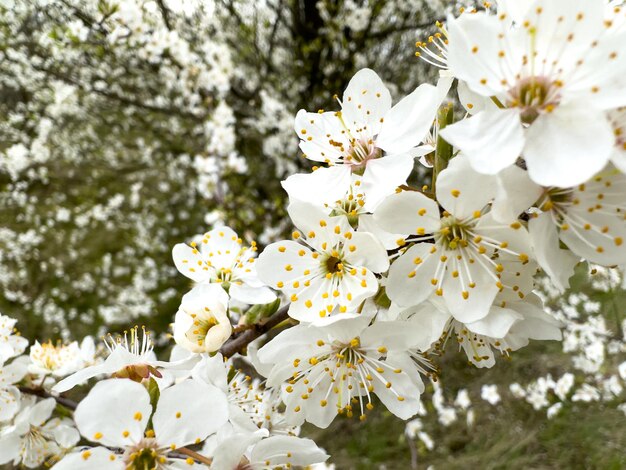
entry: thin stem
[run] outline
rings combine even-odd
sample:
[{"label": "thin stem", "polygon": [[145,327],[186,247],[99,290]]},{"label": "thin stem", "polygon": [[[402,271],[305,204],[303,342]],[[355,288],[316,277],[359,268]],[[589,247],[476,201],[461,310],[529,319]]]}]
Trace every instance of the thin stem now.
[{"label": "thin stem", "polygon": [[212,459],[205,457],[200,454],[185,447],[175,449],[179,452],[190,457],[199,462],[203,463],[207,465],[211,465],[212,461]]}]

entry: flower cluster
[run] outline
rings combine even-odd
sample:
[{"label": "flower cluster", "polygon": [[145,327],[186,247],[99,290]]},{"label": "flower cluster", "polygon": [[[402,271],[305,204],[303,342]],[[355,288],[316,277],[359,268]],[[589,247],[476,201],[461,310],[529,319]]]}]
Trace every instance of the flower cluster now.
[{"label": "flower cluster", "polygon": [[[312,172],[293,174],[281,182],[289,197],[288,213],[295,228],[290,239],[274,241],[261,251],[230,228],[219,225],[172,248],[173,265],[193,283],[173,319],[173,347],[168,361],[158,359],[150,331],[135,327],[118,336],[108,335],[99,349],[91,339],[69,343],[35,342],[25,356],[27,342],[14,332],[15,320],[0,316],[0,464],[51,465],[56,469],[174,469],[188,466],[216,470],[292,468],[320,464],[330,457],[311,440],[299,435],[304,422],[326,429],[339,415],[366,421],[369,412],[379,404],[404,421],[426,413],[420,395],[433,382],[433,405],[443,426],[453,423],[462,412],[470,426],[475,417],[468,391],[461,389],[450,407],[438,379],[445,371],[437,359],[452,343],[469,366],[485,370],[533,341],[564,340],[564,347],[578,352],[577,369],[597,373],[604,358],[604,343],[597,338],[608,333],[600,319],[575,326],[575,312],[553,308],[553,299],[538,292],[543,283],[559,295],[567,289],[576,266],[586,262],[605,268],[626,263],[626,180],[622,131],[626,101],[626,58],[619,49],[626,36],[621,10],[602,1],[535,0],[520,8],[501,0],[498,11],[466,12],[448,22],[434,42],[440,57],[424,42],[418,46],[444,69],[436,85],[422,84],[394,104],[390,90],[374,70],[363,68],[351,78],[334,111],[298,111],[293,125],[305,158],[316,163]],[[601,380],[603,390],[587,382],[575,388],[573,374],[541,378],[526,387],[511,386],[510,393],[553,416],[565,401],[592,401],[623,393],[623,364],[617,375]],[[149,61],[170,49],[171,59],[189,64],[197,55],[172,33],[143,45]],[[405,434],[432,449],[433,441],[419,419],[411,421]],[[503,400],[496,385],[484,384],[480,397],[494,407]],[[348,23],[357,32],[369,22],[367,12],[353,7]],[[451,89],[456,90],[467,114],[454,121]],[[132,41],[132,25],[121,24],[116,39]],[[417,182],[421,163],[431,168],[431,183]],[[78,404],[67,399],[86,385],[93,385]],[[206,85],[209,71],[200,70],[196,79]],[[78,38],[87,33],[74,24]],[[612,348],[623,353],[623,340]],[[56,402],[65,410],[54,415]],[[221,109],[226,123],[233,117]],[[275,328],[270,340],[262,335]]]}]

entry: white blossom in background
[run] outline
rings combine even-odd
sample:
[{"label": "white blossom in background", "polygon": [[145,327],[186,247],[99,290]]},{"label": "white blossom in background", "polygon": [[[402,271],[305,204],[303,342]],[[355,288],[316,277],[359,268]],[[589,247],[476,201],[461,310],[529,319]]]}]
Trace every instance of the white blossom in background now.
[{"label": "white blossom in background", "polygon": [[496,405],[501,401],[501,397],[498,391],[497,385],[493,384],[491,385],[483,385],[481,389],[481,398],[486,401],[492,405]]},{"label": "white blossom in background", "polygon": [[47,458],[56,455],[64,448],[69,448],[77,444],[79,437],[76,429],[72,427],[72,420],[52,418],[52,414],[56,405],[56,400],[50,398],[37,402],[35,396],[22,397],[21,408],[11,423],[5,428],[0,436],[0,464],[6,464],[11,462],[15,465],[21,464],[28,468],[36,468],[43,464]]}]

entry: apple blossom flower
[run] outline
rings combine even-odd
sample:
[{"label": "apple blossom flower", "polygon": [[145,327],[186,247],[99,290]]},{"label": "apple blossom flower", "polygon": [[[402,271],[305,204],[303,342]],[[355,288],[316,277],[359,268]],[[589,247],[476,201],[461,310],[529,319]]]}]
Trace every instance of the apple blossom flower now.
[{"label": "apple blossom flower", "polygon": [[142,327],[142,335],[140,336],[137,325],[116,338],[111,335],[107,338],[103,338],[110,355],[101,363],[81,369],[57,383],[52,389],[53,392],[62,393],[98,375],[109,375],[120,378],[129,378],[138,382],[153,375],[160,378],[161,374],[156,367],[172,368],[185,367],[197,360],[194,356],[187,356],[176,362],[165,362],[156,360],[149,333]]},{"label": "apple blossom flower", "polygon": [[281,290],[290,297],[289,315],[298,320],[318,323],[325,318],[338,313],[352,313],[362,301],[376,293],[378,289],[378,282],[375,274],[385,271],[389,265],[386,249],[370,233],[354,232],[345,217],[330,217],[317,207],[302,203],[291,203],[289,212],[295,225],[302,232],[294,232],[295,241],[282,241],[271,244],[260,255],[257,266],[259,277],[269,285]]},{"label": "apple blossom flower", "polygon": [[51,418],[52,413],[56,406],[56,401],[52,398],[45,399],[37,402],[35,397],[31,396],[22,397],[21,409],[10,426],[4,429],[0,436],[0,465],[11,462],[15,465],[21,464],[29,468],[36,468],[42,465],[47,459],[60,454],[63,450],[76,444],[79,439],[76,429],[71,426],[71,420],[55,418]]},{"label": "apple blossom flower", "polygon": [[66,345],[61,343],[54,345],[51,340],[42,344],[35,340],[35,344],[31,346],[29,355],[31,360],[29,368],[29,372],[36,375],[51,375],[55,377],[62,377],[74,372],[81,366],[80,347],[76,341]]},{"label": "apple blossom flower", "polygon": [[345,413],[350,417],[357,411],[361,419],[365,419],[365,412],[373,408],[371,395],[375,394],[389,410],[397,416],[406,419],[416,414],[420,406],[419,397],[424,388],[420,375],[407,350],[423,343],[424,329],[412,328],[405,322],[377,322],[368,327],[369,319],[364,316],[338,320],[328,325],[320,327],[302,324],[282,332],[257,352],[260,362],[274,365],[267,379],[268,386],[278,386],[285,382],[283,398],[286,406],[285,415],[288,422],[300,425],[305,420],[323,428],[327,427],[338,413]]},{"label": "apple blossom flower", "polygon": [[429,84],[423,84],[391,108],[391,94],[377,74],[369,69],[362,69],[355,74],[345,90],[341,104],[341,111],[312,113],[301,109],[295,117],[295,130],[301,140],[300,147],[306,157],[311,160],[328,164],[328,168],[320,168],[310,174],[297,174],[288,178],[282,185],[291,193],[296,193],[299,199],[305,201],[321,200],[329,202],[342,198],[350,185],[350,177],[352,173],[362,174],[364,191],[373,200],[380,200],[405,182],[413,167],[413,158],[422,154],[416,148],[428,133],[443,97],[441,91]]},{"label": "apple blossom flower", "polygon": [[[581,257],[589,261],[603,265],[612,265],[626,262],[626,251],[623,246],[626,235],[626,222],[623,215],[626,210],[626,175],[609,166],[589,180],[575,187],[543,187],[533,182],[523,170],[517,169],[513,172],[505,170],[499,177],[504,183],[494,202],[494,211],[500,214],[499,207],[516,207],[515,212],[524,210],[530,212],[529,232],[533,248],[533,254],[539,264],[561,291],[566,288],[574,267]],[[534,199],[533,208],[528,211],[528,201]],[[510,184],[515,177],[515,184]],[[563,250],[561,243],[567,248]]]},{"label": "apple blossom flower", "polygon": [[199,284],[182,297],[182,301],[174,321],[174,339],[178,345],[194,353],[211,352],[217,351],[230,336],[232,331],[231,323],[227,313],[228,295],[218,284]]},{"label": "apple blossom flower", "polygon": [[507,14],[491,15],[481,12],[462,16],[448,23],[448,65],[455,77],[466,82],[471,90],[496,102],[497,109],[487,109],[445,128],[441,134],[447,141],[467,154],[474,169],[483,173],[494,174],[513,164],[520,155],[524,157],[531,179],[541,185],[566,187],[583,183],[605,166],[612,156],[615,137],[605,111],[626,105],[626,56],[620,52],[626,39],[626,31],[608,29],[604,17],[605,1],[536,0],[512,27]]},{"label": "apple blossom flower", "polygon": [[[447,307],[455,319],[465,323],[480,320],[487,315],[495,297],[504,286],[501,278],[508,272],[518,272],[529,260],[530,246],[528,234],[520,222],[515,219],[506,224],[497,222],[488,210],[488,204],[495,195],[496,189],[493,178],[472,171],[466,157],[461,155],[451,160],[447,169],[441,172],[437,180],[436,192],[437,200],[445,211],[441,217],[437,202],[416,191],[403,191],[390,196],[377,208],[374,217],[381,227],[389,232],[406,234],[409,242],[419,242],[409,247],[390,267],[387,285],[387,294],[392,301],[406,307],[418,304],[434,293],[444,298]],[[406,242],[402,238],[398,245],[403,246]]]},{"label": "apple blossom flower", "polygon": [[241,240],[233,230],[228,227],[219,227],[205,233],[198,245],[195,241],[189,245],[182,243],[175,245],[172,252],[173,260],[179,272],[199,284],[210,283],[215,283],[222,286],[233,299],[249,304],[263,304],[273,302],[277,296],[258,280],[255,267],[255,257],[256,246],[244,247]]},{"label": "apple blossom flower", "polygon": [[[228,416],[227,400],[224,394],[215,387],[193,380],[186,380],[161,391],[159,399],[153,414],[149,393],[141,384],[125,379],[109,379],[97,383],[79,404],[74,414],[76,425],[82,436],[90,441],[104,446],[123,449],[122,457],[103,447],[88,449],[67,456],[54,466],[55,470],[71,470],[96,468],[103,470],[141,470],[145,468],[161,470],[175,469],[186,461],[170,455],[171,450],[188,445],[200,443],[226,423]],[[146,429],[151,418],[153,429]],[[189,463],[191,468],[195,462],[191,459]]]}]

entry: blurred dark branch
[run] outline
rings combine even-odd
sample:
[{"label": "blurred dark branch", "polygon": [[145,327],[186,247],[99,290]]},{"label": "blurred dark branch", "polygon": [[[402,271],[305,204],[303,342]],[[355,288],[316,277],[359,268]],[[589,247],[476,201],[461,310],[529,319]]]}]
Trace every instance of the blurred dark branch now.
[{"label": "blurred dark branch", "polygon": [[42,398],[53,398],[61,405],[71,410],[75,410],[78,404],[74,401],[60,396],[55,396],[51,394],[45,390],[40,388],[35,388],[20,386],[19,388],[20,392],[27,394],[33,395]]},{"label": "blurred dark branch", "polygon": [[168,30],[172,31],[172,27],[170,19],[170,12],[163,0],[157,0],[157,3],[163,19],[164,23]]}]

